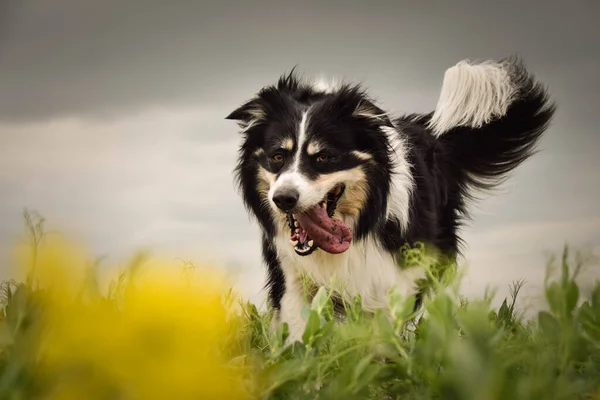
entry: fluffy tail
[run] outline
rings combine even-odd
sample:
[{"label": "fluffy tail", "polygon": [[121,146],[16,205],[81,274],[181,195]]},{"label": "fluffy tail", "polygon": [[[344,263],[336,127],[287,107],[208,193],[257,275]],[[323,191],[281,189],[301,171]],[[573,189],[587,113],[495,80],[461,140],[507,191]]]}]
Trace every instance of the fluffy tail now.
[{"label": "fluffy tail", "polygon": [[502,182],[512,170],[533,154],[541,136],[547,128],[555,112],[555,104],[551,103],[545,88],[530,75],[519,59],[511,58],[496,62],[487,61],[478,63],[463,61],[446,71],[439,100],[435,112],[422,120],[437,138],[445,154],[446,166],[460,175],[462,183],[468,186],[480,189],[491,189]]}]

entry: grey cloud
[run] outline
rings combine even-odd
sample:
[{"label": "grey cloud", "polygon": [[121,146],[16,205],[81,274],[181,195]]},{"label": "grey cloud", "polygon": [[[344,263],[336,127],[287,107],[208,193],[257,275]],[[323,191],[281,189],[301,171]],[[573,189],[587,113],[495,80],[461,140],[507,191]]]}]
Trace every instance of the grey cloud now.
[{"label": "grey cloud", "polygon": [[6,22],[0,43],[0,117],[8,119],[44,118],[59,115],[91,114],[107,118],[116,113],[125,113],[150,105],[198,102],[231,105],[240,97],[238,87],[253,92],[296,64],[309,72],[325,72],[394,85],[396,94],[411,88],[418,90],[440,81],[444,68],[464,57],[500,57],[513,52],[523,53],[537,67],[549,62],[560,65],[588,59],[598,39],[594,15],[599,6],[591,1],[581,1],[565,10],[562,2],[529,2],[507,1],[496,3],[472,0],[447,3],[425,1],[411,4],[389,0],[369,4],[357,1],[305,2],[297,3],[273,1],[238,2],[228,1],[128,1],[56,0],[50,3],[31,0],[7,0]]},{"label": "grey cloud", "polygon": [[[218,238],[227,237],[228,230],[235,233],[241,231],[232,229],[240,223],[223,212],[219,225],[215,218],[223,207],[235,209],[237,200],[229,174],[236,155],[235,142],[212,143],[191,147],[187,140],[180,140],[180,133],[206,116],[200,109],[198,118],[185,112],[167,113],[146,112],[141,116],[127,117],[101,124],[85,121],[77,123],[66,121],[21,127],[0,125],[0,137],[6,145],[0,147],[0,185],[2,196],[1,248],[6,249],[10,239],[22,229],[21,212],[24,206],[35,209],[68,230],[74,229],[92,242],[99,252],[113,252],[168,241],[172,238],[189,246],[201,237],[201,242],[224,242]],[[168,130],[168,134],[150,135],[151,139],[146,140],[148,126]],[[198,213],[195,218],[188,220],[180,213],[193,210]],[[183,155],[194,154],[198,159],[194,162]]]}]

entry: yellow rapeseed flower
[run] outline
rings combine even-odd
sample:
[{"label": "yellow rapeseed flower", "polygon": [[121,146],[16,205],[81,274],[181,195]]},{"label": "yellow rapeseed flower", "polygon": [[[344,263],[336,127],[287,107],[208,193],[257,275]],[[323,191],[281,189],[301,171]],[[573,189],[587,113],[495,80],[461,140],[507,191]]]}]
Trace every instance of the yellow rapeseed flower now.
[{"label": "yellow rapeseed flower", "polygon": [[[180,268],[173,267],[172,262],[146,261],[121,288],[121,296],[109,299],[86,289],[80,284],[86,268],[85,252],[63,240],[55,240],[42,247],[37,256],[35,272],[38,283],[43,290],[41,296],[45,318],[40,338],[40,351],[42,382],[48,383],[49,399],[91,399],[108,398],[131,399],[239,399],[247,397],[239,377],[244,374],[227,364],[227,338],[234,334],[235,327],[222,300],[226,287],[222,279],[210,269],[203,269],[193,280],[185,279]],[[32,260],[21,256],[22,263],[29,266]]]}]

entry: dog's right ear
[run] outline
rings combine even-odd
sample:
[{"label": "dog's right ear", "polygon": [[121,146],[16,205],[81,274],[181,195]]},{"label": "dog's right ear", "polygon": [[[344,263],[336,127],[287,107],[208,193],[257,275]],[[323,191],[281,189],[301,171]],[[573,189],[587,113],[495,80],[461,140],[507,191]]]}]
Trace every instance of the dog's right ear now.
[{"label": "dog's right ear", "polygon": [[225,119],[229,120],[233,120],[237,121],[241,128],[246,128],[259,122],[265,118],[265,111],[259,99],[252,99],[230,113]]},{"label": "dog's right ear", "polygon": [[249,109],[249,103],[246,103],[229,114],[225,119],[230,120],[243,121],[248,119],[249,115],[248,111]]}]

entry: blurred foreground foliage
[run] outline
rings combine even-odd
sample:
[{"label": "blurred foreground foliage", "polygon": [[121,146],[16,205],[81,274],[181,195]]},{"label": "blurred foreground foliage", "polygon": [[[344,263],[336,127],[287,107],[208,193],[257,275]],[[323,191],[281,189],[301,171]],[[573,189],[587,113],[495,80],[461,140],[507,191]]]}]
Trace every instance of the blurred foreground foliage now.
[{"label": "blurred foreground foliage", "polygon": [[335,321],[332,297],[321,287],[303,312],[308,324],[301,343],[286,344],[286,326],[271,331],[271,314],[237,298],[218,271],[207,267],[173,266],[170,260],[158,260],[142,255],[134,257],[102,291],[97,266],[80,247],[59,236],[44,233],[42,218],[26,213],[29,242],[17,248],[17,265],[24,279],[4,281],[0,286],[0,399],[459,399],[485,400],[490,399],[600,399],[600,283],[596,282],[589,296],[581,294],[576,278],[585,262],[565,249],[558,264],[560,277],[544,281],[547,309],[530,320],[524,320],[515,304],[522,282],[517,282],[499,309],[491,309],[491,297],[469,302],[457,295],[456,277],[452,274],[439,275],[422,248],[407,250],[413,264],[420,264],[430,271],[428,282],[430,294],[424,301],[426,314],[415,323],[409,322],[415,299],[389,294],[390,318],[381,313],[363,314],[360,297],[345,306],[347,319],[343,324]]}]

